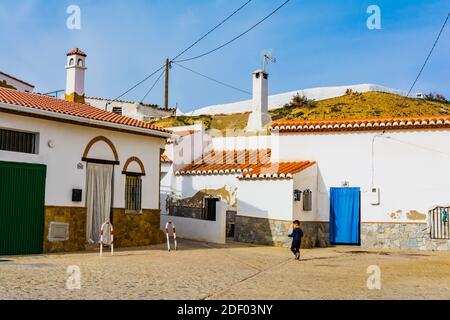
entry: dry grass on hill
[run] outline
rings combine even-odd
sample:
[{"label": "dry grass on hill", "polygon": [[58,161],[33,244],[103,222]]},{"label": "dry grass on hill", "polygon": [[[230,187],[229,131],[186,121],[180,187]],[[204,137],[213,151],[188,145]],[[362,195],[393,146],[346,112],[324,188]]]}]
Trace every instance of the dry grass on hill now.
[{"label": "dry grass on hill", "polygon": [[[350,93],[343,96],[320,101],[313,101],[295,97],[291,103],[282,108],[270,111],[273,120],[287,120],[293,119],[311,120],[344,119],[388,117],[408,116],[437,115],[450,114],[450,103],[408,98],[399,95],[377,92],[369,92],[365,93]],[[153,122],[158,125],[164,127],[182,126],[202,122],[207,129],[216,129],[224,132],[227,130],[237,130],[244,129],[247,123],[248,117],[248,113],[240,113],[242,114],[219,115],[204,115],[192,117],[180,116],[161,119]]]}]

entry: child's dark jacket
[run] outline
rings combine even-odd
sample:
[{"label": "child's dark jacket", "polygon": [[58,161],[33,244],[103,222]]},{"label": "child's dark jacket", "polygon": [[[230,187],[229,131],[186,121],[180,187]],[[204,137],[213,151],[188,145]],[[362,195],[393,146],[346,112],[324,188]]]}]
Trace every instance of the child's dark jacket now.
[{"label": "child's dark jacket", "polygon": [[292,234],[288,235],[289,237],[293,238],[293,241],[301,241],[301,239],[303,236],[303,231],[299,228],[294,228]]}]

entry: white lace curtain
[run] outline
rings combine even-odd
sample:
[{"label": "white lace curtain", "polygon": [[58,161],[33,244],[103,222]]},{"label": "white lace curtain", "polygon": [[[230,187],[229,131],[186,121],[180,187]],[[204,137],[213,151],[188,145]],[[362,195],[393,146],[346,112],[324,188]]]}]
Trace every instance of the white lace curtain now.
[{"label": "white lace curtain", "polygon": [[[103,223],[110,220],[112,188],[113,166],[111,165],[88,163],[87,168],[87,193],[86,197],[87,211],[87,224],[86,235],[89,243],[99,243],[100,239],[100,229]],[[104,229],[104,243],[109,243],[109,227]]]}]

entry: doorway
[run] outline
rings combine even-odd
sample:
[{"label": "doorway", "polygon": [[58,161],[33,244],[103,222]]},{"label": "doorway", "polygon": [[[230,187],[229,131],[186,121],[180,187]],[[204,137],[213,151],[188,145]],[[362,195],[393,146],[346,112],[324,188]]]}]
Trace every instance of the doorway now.
[{"label": "doorway", "polygon": [[9,162],[0,161],[0,255],[39,254],[43,252],[45,209],[46,165]]},{"label": "doorway", "polygon": [[[111,216],[113,183],[113,176],[114,166],[111,164],[104,164],[87,162],[87,192],[86,199],[87,215],[86,238],[88,243],[95,244],[99,243],[100,239],[100,230],[103,223],[110,220]],[[110,242],[109,235],[109,224],[104,231],[104,243],[106,244]]]},{"label": "doorway", "polygon": [[358,187],[354,187],[352,188],[330,188],[330,240],[332,244],[360,245],[360,188]]}]

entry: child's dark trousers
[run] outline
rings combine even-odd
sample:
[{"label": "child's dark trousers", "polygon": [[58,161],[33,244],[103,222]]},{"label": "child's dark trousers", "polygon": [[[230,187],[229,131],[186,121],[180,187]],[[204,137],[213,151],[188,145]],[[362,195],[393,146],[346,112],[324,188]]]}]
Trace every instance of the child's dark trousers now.
[{"label": "child's dark trousers", "polygon": [[295,254],[299,253],[300,252],[300,248],[301,242],[300,240],[293,240],[292,243],[291,247],[291,251]]}]

